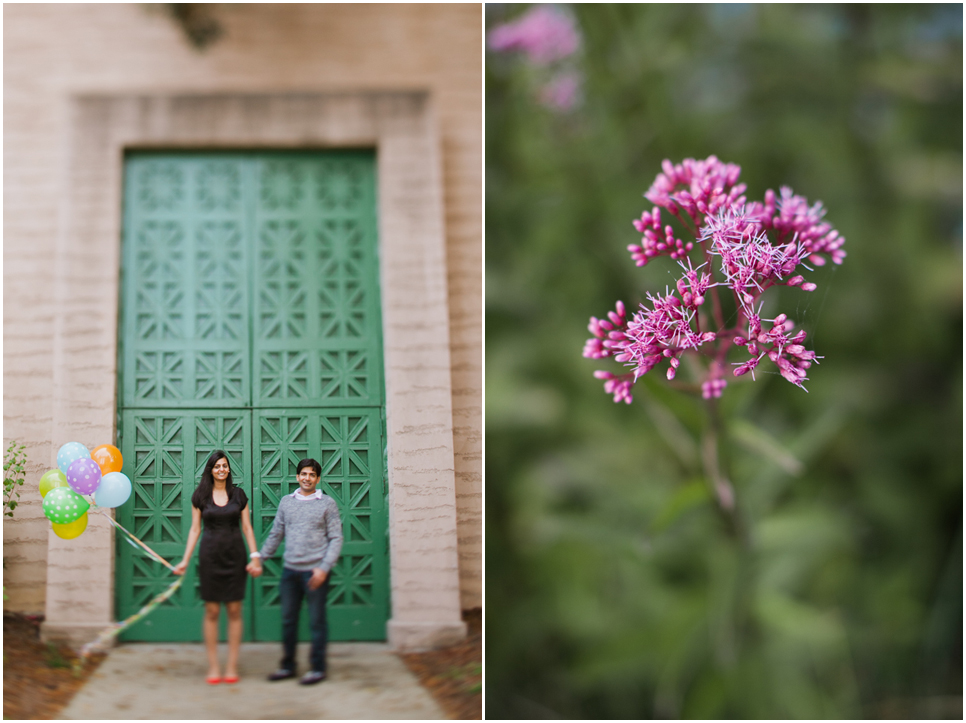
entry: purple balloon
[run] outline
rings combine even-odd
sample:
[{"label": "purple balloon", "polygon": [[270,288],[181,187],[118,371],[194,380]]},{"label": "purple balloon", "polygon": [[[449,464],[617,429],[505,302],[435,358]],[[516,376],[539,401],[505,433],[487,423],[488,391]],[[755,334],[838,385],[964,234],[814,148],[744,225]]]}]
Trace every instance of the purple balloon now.
[{"label": "purple balloon", "polygon": [[93,494],[99,486],[102,474],[99,465],[91,458],[80,458],[71,463],[67,470],[66,475],[69,486],[77,493],[83,495]]}]

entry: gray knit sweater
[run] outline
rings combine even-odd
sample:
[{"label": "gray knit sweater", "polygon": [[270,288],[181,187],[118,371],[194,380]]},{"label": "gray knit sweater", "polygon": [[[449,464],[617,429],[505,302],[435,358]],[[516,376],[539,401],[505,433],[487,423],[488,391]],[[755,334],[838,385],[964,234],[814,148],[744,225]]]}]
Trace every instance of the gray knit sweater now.
[{"label": "gray knit sweater", "polygon": [[319,568],[329,572],[339,557],[343,542],[342,526],[337,505],[331,497],[323,494],[321,499],[297,500],[290,494],[282,498],[270,533],[260,551],[263,558],[270,558],[284,538],[285,546],[283,565],[290,569],[304,571]]}]

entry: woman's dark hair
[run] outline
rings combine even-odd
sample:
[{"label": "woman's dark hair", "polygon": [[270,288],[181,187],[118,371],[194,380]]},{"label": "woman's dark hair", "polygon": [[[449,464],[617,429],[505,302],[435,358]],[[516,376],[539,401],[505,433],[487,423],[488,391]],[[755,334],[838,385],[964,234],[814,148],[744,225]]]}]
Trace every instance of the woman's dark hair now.
[{"label": "woman's dark hair", "polygon": [[219,460],[224,459],[229,462],[229,473],[226,480],[226,490],[229,500],[232,498],[234,486],[231,471],[231,464],[225,452],[221,450],[215,450],[208,459],[197,487],[192,496],[191,501],[193,506],[199,509],[203,510],[208,502],[212,500],[213,488],[214,479],[213,481],[212,469]]},{"label": "woman's dark hair", "polygon": [[300,461],[297,466],[297,470],[296,474],[300,473],[303,468],[308,467],[312,467],[316,473],[317,476],[321,477],[321,464],[314,459],[310,458],[307,458]]}]

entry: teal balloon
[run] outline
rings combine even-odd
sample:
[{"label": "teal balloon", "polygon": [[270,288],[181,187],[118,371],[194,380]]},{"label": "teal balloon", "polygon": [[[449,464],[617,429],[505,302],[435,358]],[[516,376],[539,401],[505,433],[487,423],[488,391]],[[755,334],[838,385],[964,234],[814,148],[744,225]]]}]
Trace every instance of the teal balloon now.
[{"label": "teal balloon", "polygon": [[61,447],[57,456],[57,465],[60,470],[66,474],[71,464],[77,460],[85,458],[90,459],[91,456],[89,451],[85,446],[78,442],[68,442]]},{"label": "teal balloon", "polygon": [[120,472],[111,472],[101,477],[100,484],[94,495],[95,503],[98,507],[109,508],[115,508],[124,504],[130,496],[132,489],[131,481],[126,475]]},{"label": "teal balloon", "polygon": [[49,491],[43,500],[43,508],[45,516],[54,524],[68,524],[75,521],[87,512],[90,506],[86,500],[68,487],[59,487]]}]

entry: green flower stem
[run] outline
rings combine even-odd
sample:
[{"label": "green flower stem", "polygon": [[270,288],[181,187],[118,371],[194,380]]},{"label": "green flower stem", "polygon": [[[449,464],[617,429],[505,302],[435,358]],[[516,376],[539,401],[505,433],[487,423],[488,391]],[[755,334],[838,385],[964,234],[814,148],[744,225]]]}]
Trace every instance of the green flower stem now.
[{"label": "green flower stem", "polygon": [[724,521],[727,532],[736,545],[737,565],[732,597],[722,639],[723,646],[719,653],[723,663],[729,668],[737,662],[744,642],[754,625],[753,610],[756,583],[754,553],[748,527],[736,500],[735,492],[719,453],[719,448],[725,436],[717,400],[711,398],[708,402],[709,423],[702,439],[702,459],[706,476],[717,501],[716,508]]},{"label": "green flower stem", "polygon": [[727,472],[723,467],[719,452],[720,441],[723,435],[723,427],[717,400],[710,398],[707,402],[709,414],[709,423],[702,438],[701,453],[706,478],[717,502],[717,508],[723,519],[730,535],[741,542],[744,547],[748,545],[747,530],[737,505],[734,488],[729,479]]}]

